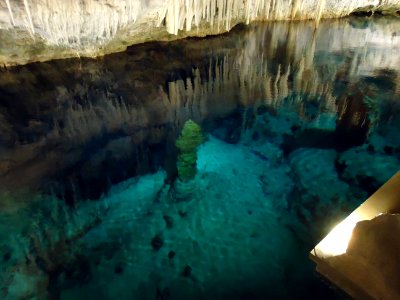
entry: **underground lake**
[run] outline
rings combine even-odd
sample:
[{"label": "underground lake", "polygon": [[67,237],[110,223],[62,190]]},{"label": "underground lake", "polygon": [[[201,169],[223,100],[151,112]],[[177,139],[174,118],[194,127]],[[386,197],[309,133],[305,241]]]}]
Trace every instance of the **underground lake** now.
[{"label": "underground lake", "polygon": [[316,274],[308,253],[329,231],[400,169],[400,18],[396,16],[352,16],[346,18],[315,21],[274,21],[240,25],[221,35],[131,45],[125,51],[94,58],[69,58],[2,67],[0,74],[0,299],[147,299],[346,299],[346,295]]}]

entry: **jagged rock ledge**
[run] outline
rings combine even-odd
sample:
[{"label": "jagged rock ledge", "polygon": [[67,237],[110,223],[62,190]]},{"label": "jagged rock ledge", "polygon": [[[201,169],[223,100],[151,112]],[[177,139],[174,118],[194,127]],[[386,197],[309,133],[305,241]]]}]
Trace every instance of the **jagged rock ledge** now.
[{"label": "jagged rock ledge", "polygon": [[94,57],[124,50],[130,45],[151,41],[167,41],[190,36],[203,36],[217,34],[228,31],[237,24],[268,20],[293,20],[312,19],[318,23],[321,18],[331,18],[342,17],[355,12],[370,12],[393,13],[400,11],[400,0],[286,0],[123,0],[84,0],[80,1],[68,0],[0,0],[0,66],[18,65],[38,61],[74,57]]}]

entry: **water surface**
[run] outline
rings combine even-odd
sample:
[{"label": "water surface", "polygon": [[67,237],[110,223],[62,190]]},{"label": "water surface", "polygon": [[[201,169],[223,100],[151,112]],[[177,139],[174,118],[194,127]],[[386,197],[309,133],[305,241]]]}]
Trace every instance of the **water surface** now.
[{"label": "water surface", "polygon": [[[338,299],[345,297],[324,283],[313,271],[308,252],[330,229],[400,169],[400,56],[400,19],[390,18],[354,18],[324,21],[316,28],[314,22],[277,22],[238,27],[228,34],[204,39],[188,39],[174,42],[137,45],[123,52],[96,59],[72,59],[33,64],[0,70],[0,261],[0,296],[5,299],[190,299]],[[185,122],[191,119],[201,126],[205,141],[198,149],[197,172],[187,199],[177,198],[176,192],[178,151],[175,144]]]}]

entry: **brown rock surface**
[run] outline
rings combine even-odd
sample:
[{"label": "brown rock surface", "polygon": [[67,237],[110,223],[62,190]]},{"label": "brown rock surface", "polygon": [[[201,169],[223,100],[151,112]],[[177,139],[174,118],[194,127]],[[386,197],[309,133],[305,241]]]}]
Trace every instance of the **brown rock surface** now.
[{"label": "brown rock surface", "polygon": [[355,228],[347,250],[345,254],[327,259],[327,262],[333,267],[342,273],[356,285],[364,290],[372,299],[400,299],[400,229],[400,214],[383,214],[369,221],[358,222]]}]

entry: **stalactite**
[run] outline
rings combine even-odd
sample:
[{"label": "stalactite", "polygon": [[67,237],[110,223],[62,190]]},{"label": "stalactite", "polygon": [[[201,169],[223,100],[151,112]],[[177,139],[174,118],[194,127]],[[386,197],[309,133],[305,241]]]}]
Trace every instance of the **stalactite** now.
[{"label": "stalactite", "polygon": [[9,14],[12,25],[15,26],[15,22],[12,10],[10,4],[9,0],[5,0],[6,2],[7,7]]},{"label": "stalactite", "polygon": [[29,24],[29,28],[31,36],[34,38],[35,31],[34,27],[30,10],[27,0],[23,0],[24,5],[27,15]]},{"label": "stalactite", "polygon": [[289,64],[286,72],[281,77],[279,84],[279,98],[281,99],[286,98],[289,94],[289,77],[291,69]]},{"label": "stalactite", "polygon": [[292,2],[291,19],[295,19],[298,11],[299,11],[301,1],[299,0],[293,0]]},{"label": "stalactite", "polygon": [[[233,20],[239,20],[248,23],[255,20],[273,20],[296,19],[314,19],[317,27],[326,10],[326,0],[314,0],[310,1],[302,0],[289,0],[285,1],[275,0],[179,0],[168,0],[166,9],[161,9],[158,20],[158,25],[161,25],[162,20],[166,19],[166,28],[169,33],[177,35],[180,29],[184,28],[183,24],[186,22],[186,31],[192,30],[193,19],[195,27],[198,27],[202,21],[209,24],[212,28],[216,27],[218,33],[224,24],[224,30],[229,30],[232,26]],[[334,14],[341,16],[348,14],[357,7],[344,1],[336,4]],[[379,5],[383,7],[390,7],[389,1]]]},{"label": "stalactite", "polygon": [[[257,20],[314,19],[317,26],[322,17],[342,16],[348,14],[361,5],[357,2],[363,2],[368,0],[360,0],[355,3],[344,1],[309,0],[171,0],[159,1],[137,0],[109,0],[105,1],[85,0],[78,1],[74,0],[28,0],[16,1],[4,0],[8,11],[9,21],[1,24],[6,28],[15,27],[26,28],[33,37],[38,35],[49,44],[69,47],[77,50],[77,53],[89,52],[109,42],[128,27],[130,32],[131,27],[138,19],[149,20],[155,16],[155,22],[148,25],[150,31],[156,26],[163,26],[165,20],[165,28],[168,33],[176,35],[182,30],[191,31],[195,29],[202,35],[209,33],[218,33],[229,30],[236,24],[241,22],[248,23]],[[373,1],[374,7],[379,9],[390,8],[397,4],[398,0]]]},{"label": "stalactite", "polygon": [[317,9],[316,11],[317,13],[315,18],[316,22],[316,26],[318,26],[321,18],[322,17],[322,13],[324,9],[326,4],[325,0],[319,0],[317,5]]},{"label": "stalactite", "polygon": [[[79,49],[92,47],[95,48],[100,44],[110,41],[118,32],[122,28],[135,22],[140,14],[141,10],[141,0],[123,0],[114,2],[112,6],[104,5],[104,3],[90,0],[74,1],[76,0],[59,0],[31,1],[25,0],[21,1],[22,5],[12,10],[9,4],[10,0],[5,0],[9,11],[11,25],[17,27],[26,27],[32,36],[40,35],[47,43]],[[26,18],[21,18],[21,9],[25,12]]]},{"label": "stalactite", "polygon": [[[286,101],[285,105],[292,105],[294,110],[298,110],[299,114],[304,110],[305,101],[318,99],[319,108],[325,112],[337,112],[336,100],[332,93],[332,89],[329,84],[324,84],[314,65],[306,69],[304,64],[306,60],[304,56],[298,60],[296,69],[290,66],[278,65],[274,73],[269,70],[267,61],[264,57],[264,48],[254,46],[250,37],[248,44],[243,47],[241,51],[233,56],[225,55],[223,59],[209,60],[207,72],[201,74],[199,69],[192,70],[191,79],[180,80],[169,83],[169,92],[168,97],[171,103],[176,103],[175,107],[190,107],[187,117],[191,117],[195,114],[201,119],[202,114],[199,108],[212,101],[218,102],[228,98],[231,103],[239,103],[246,107],[254,105],[254,111],[262,104],[278,108]],[[256,64],[248,63],[248,60],[260,62]],[[304,55],[310,55],[306,50]],[[296,40],[292,41],[296,46]],[[275,46],[270,44],[276,51]]]},{"label": "stalactite", "polygon": [[273,86],[273,94],[275,98],[278,98],[279,92],[278,83],[280,79],[281,75],[281,65],[279,65],[278,68],[277,74],[275,78],[275,80]]}]

